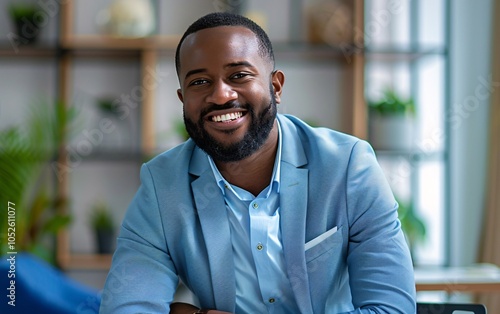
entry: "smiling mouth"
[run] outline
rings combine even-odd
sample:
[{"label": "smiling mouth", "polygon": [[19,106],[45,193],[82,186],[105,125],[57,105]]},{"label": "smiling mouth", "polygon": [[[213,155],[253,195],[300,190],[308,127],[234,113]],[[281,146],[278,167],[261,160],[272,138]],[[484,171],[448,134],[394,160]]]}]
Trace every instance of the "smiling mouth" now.
[{"label": "smiling mouth", "polygon": [[240,118],[244,115],[243,112],[233,112],[235,113],[230,113],[219,115],[215,115],[211,117],[211,120],[214,122],[230,122],[236,120]]}]

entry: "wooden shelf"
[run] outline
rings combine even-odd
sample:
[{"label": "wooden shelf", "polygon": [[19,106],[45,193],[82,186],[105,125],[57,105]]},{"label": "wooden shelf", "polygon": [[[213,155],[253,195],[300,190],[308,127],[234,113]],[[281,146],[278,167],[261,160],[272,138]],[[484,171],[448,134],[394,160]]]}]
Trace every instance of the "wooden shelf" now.
[{"label": "wooden shelf", "polygon": [[442,56],[446,55],[447,51],[444,47],[418,47],[414,48],[408,47],[380,47],[376,48],[367,48],[365,51],[367,61],[390,62],[408,62],[417,61],[423,58],[433,56]]},{"label": "wooden shelf", "polygon": [[60,256],[58,260],[59,264],[63,269],[80,270],[107,270],[111,267],[112,255],[110,254],[77,254],[73,253],[71,254],[67,254]]},{"label": "wooden shelf", "polygon": [[[136,55],[142,51],[156,51],[159,53],[174,53],[180,39],[180,35],[156,35],[148,37],[138,38],[126,38],[102,35],[74,35],[61,42],[61,48],[68,50],[71,54],[82,55],[96,54],[103,55],[108,55],[132,53]],[[277,42],[272,44],[274,51],[278,59],[295,59],[326,60],[338,62],[344,62],[349,65],[349,60],[352,55],[363,53],[363,49],[357,48],[354,44],[343,46],[331,46],[324,44],[294,43],[292,42]]]},{"label": "wooden shelf", "polygon": [[73,35],[61,40],[61,44],[62,48],[67,49],[96,50],[150,50],[175,49],[176,46],[180,39],[180,36],[155,35],[153,36],[137,38],[131,38],[101,35]]},{"label": "wooden shelf", "polygon": [[297,43],[291,42],[278,42],[273,44],[273,49],[277,59],[288,59],[292,58],[299,59],[322,60],[326,60],[345,63],[347,65],[351,65],[350,61],[353,55],[358,55],[363,53],[363,49],[356,47],[353,43],[345,46],[332,46],[324,44]]},{"label": "wooden shelf", "polygon": [[0,45],[0,57],[6,57],[15,58],[20,57],[24,58],[37,57],[37,58],[42,57],[57,57],[59,49],[54,45],[45,44],[23,45],[16,48],[12,46],[7,43],[2,42]]}]

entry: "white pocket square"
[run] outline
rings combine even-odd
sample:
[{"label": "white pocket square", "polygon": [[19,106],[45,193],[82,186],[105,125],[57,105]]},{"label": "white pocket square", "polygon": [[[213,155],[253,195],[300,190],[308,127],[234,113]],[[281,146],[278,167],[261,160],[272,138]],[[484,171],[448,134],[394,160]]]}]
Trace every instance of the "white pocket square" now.
[{"label": "white pocket square", "polygon": [[325,239],[337,232],[337,226],[336,226],[324,233],[309,241],[305,244],[305,251],[306,251],[312,247],[313,247],[321,242]]}]

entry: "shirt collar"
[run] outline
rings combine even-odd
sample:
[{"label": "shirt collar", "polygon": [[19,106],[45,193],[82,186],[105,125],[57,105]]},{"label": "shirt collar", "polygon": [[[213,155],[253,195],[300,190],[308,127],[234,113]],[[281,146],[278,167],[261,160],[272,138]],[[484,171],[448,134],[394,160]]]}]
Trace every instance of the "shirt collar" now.
[{"label": "shirt collar", "polygon": [[[278,194],[280,190],[280,173],[281,163],[282,141],[282,133],[279,121],[277,118],[276,120],[278,128],[278,144],[277,151],[270,184],[271,188],[269,189],[268,194],[274,189]],[[225,187],[231,184],[225,180],[219,171],[215,163],[211,157],[207,153],[208,160],[216,180],[224,196],[226,191]]]}]

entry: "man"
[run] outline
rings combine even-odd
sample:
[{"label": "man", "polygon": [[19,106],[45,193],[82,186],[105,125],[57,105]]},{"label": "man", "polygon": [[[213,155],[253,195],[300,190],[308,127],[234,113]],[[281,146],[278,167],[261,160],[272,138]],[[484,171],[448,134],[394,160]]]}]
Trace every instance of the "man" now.
[{"label": "man", "polygon": [[[124,219],[112,265],[102,296],[101,313],[167,313],[170,309],[175,313],[415,313],[415,292],[411,260],[397,216],[397,205],[368,143],[350,136],[322,128],[314,129],[292,116],[277,115],[277,104],[281,101],[284,73],[274,69],[274,58],[271,43],[262,29],[245,17],[224,13],[213,13],[201,18],[189,27],[179,43],[176,54],[176,64],[180,87],[177,94],[183,104],[185,125],[191,139],[143,165],[141,172],[142,184]],[[194,295],[193,305],[172,301],[180,280]]]}]

